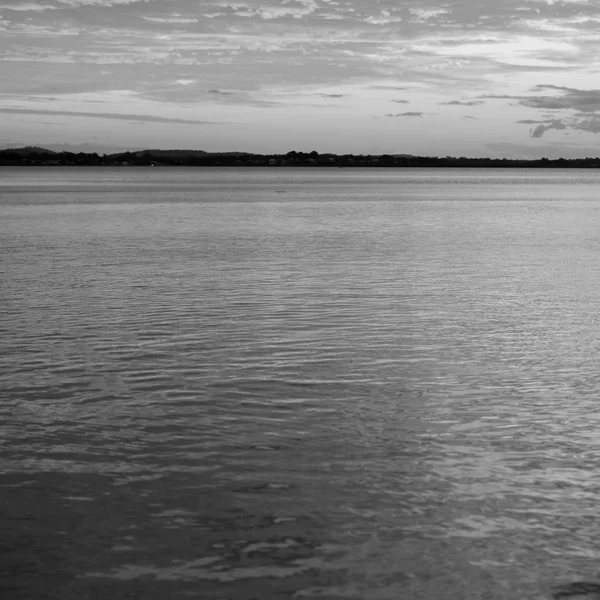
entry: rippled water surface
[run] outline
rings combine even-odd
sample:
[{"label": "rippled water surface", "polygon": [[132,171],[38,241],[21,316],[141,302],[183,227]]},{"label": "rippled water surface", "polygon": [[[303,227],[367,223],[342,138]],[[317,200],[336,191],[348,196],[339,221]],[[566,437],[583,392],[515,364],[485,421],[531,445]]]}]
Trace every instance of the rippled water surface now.
[{"label": "rippled water surface", "polygon": [[0,291],[0,594],[7,599],[352,599],[499,599],[592,598],[600,577],[600,327],[600,175],[597,171],[278,169],[138,169],[0,168],[0,239],[2,247]]}]

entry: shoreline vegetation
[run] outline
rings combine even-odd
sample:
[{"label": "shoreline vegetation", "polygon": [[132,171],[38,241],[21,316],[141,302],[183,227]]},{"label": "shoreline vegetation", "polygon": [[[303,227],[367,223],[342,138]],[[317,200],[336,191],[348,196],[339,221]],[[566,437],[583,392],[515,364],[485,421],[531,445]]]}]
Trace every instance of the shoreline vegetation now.
[{"label": "shoreline vegetation", "polygon": [[241,152],[223,152],[215,153],[198,150],[148,150],[121,152],[112,154],[57,152],[37,147],[20,148],[0,150],[0,166],[73,166],[122,167],[133,166],[164,167],[169,166],[190,167],[309,167],[367,168],[371,167],[400,168],[404,167],[491,168],[600,168],[600,157],[566,159],[525,159],[417,156],[406,154],[361,155],[308,152],[291,151],[285,154],[261,154]]}]

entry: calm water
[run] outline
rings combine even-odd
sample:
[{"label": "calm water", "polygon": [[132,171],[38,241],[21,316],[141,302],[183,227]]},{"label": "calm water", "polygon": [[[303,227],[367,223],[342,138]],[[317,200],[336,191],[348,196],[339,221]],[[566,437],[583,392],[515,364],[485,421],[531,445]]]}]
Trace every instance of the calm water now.
[{"label": "calm water", "polygon": [[7,599],[330,599],[434,600],[576,598],[600,580],[600,368],[600,173],[593,171],[126,169],[16,169],[0,168],[0,237],[2,249],[0,291],[0,594]]}]

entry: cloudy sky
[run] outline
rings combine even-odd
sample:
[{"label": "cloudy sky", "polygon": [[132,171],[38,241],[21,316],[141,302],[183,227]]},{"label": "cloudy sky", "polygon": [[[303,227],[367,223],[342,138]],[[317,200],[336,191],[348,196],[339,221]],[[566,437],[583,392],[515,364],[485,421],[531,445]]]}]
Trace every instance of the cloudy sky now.
[{"label": "cloudy sky", "polygon": [[545,157],[600,156],[600,0],[254,0],[0,0],[0,148],[30,144],[105,152],[123,148],[192,148],[216,151],[237,150],[264,152],[306,151],[471,156]]}]

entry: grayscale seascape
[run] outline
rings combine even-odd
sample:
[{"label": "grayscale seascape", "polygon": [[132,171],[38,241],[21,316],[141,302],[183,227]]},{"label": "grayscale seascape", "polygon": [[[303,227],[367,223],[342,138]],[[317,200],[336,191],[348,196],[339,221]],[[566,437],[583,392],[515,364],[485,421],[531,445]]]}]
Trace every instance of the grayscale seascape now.
[{"label": "grayscale seascape", "polygon": [[6,600],[200,599],[215,600],[326,599],[363,600],[533,600],[582,597],[600,580],[600,368],[600,170],[579,170],[44,168],[0,168],[0,236],[2,252],[0,295],[0,596]]}]

